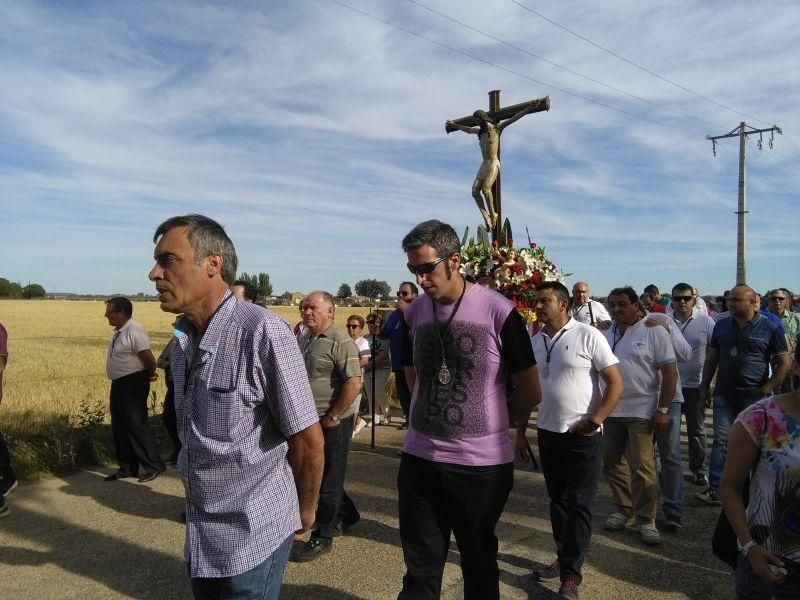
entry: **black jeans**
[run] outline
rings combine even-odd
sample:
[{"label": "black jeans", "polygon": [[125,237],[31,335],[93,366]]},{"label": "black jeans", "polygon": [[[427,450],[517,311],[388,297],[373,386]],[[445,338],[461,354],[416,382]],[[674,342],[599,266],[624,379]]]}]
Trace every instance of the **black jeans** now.
[{"label": "black jeans", "polygon": [[405,418],[410,422],[410,407],[412,391],[409,388],[406,379],[404,370],[400,370],[398,371],[393,371],[395,378],[395,389]]},{"label": "black jeans", "polygon": [[495,526],[501,515],[513,485],[513,463],[481,467],[436,463],[403,452],[398,477],[400,533],[406,570],[398,600],[439,598],[443,571],[449,548],[451,531],[454,534],[460,551],[465,600],[493,600],[499,598],[499,571],[497,563],[498,542],[495,533]]},{"label": "black jeans", "polygon": [[170,377],[166,381],[167,389],[163,406],[162,420],[172,443],[174,456],[177,457],[182,447],[177,429],[177,422],[175,405],[174,400],[174,385]]},{"label": "black jeans", "polygon": [[148,425],[147,401],[150,384],[146,371],[141,371],[111,381],[110,407],[112,430],[115,449],[120,470],[134,476],[138,474],[140,464],[146,472],[163,472],[165,468]]},{"label": "black jeans", "polygon": [[4,478],[8,477],[12,479],[15,478],[13,470],[11,466],[9,451],[1,432],[0,434],[0,478]]},{"label": "black jeans", "polygon": [[324,439],[324,466],[317,511],[315,529],[311,536],[332,539],[336,522],[339,516],[345,520],[350,520],[348,513],[357,512],[351,499],[346,496],[343,487],[346,471],[349,448],[353,430],[353,418],[347,418],[340,421],[340,425],[328,428],[322,427]]},{"label": "black jeans", "polygon": [[696,475],[707,474],[708,470],[706,465],[707,447],[707,436],[705,422],[706,404],[700,401],[698,388],[692,388],[682,387],[682,392],[684,399],[683,409],[685,416],[688,441],[689,459],[689,469]]},{"label": "black jeans", "polygon": [[592,506],[600,476],[602,453],[602,435],[586,436],[566,432],[562,434],[538,428],[537,436],[542,468],[550,501],[550,516],[553,535],[556,545],[562,581],[572,580],[578,586],[582,580],[581,570],[591,538],[592,526]]}]

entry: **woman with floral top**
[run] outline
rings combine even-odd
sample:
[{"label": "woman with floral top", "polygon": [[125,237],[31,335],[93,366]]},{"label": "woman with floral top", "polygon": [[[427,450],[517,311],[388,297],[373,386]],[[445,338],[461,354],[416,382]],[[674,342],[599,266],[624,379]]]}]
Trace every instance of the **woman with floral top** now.
[{"label": "woman with floral top", "polygon": [[[741,552],[736,575],[736,593],[739,600],[800,598],[800,389],[790,393],[762,399],[741,412],[730,431],[727,457],[720,487],[720,494],[724,510],[738,539]],[[744,507],[742,491],[751,471],[749,503]]]}]

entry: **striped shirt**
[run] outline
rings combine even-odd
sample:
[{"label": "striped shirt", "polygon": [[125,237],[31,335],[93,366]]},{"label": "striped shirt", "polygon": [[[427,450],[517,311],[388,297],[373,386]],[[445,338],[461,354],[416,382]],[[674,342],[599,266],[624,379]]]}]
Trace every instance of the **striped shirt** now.
[{"label": "striped shirt", "polygon": [[[309,330],[301,336],[298,342],[303,353],[306,367],[316,405],[317,412],[320,417],[326,414],[339,398],[345,381],[353,377],[361,377],[358,348],[352,338],[338,327],[332,326],[315,336]],[[353,404],[339,416],[345,418],[353,415],[357,407]]]},{"label": "striped shirt", "polygon": [[211,318],[204,335],[198,340],[191,324],[184,318],[176,328],[171,360],[179,434],[183,447],[177,462],[187,496],[187,525],[184,551],[191,577],[227,577],[241,574],[263,563],[300,526],[299,507],[293,475],[287,457],[289,437],[318,422],[306,371],[291,328],[284,319],[254,304],[240,302],[228,292]]}]

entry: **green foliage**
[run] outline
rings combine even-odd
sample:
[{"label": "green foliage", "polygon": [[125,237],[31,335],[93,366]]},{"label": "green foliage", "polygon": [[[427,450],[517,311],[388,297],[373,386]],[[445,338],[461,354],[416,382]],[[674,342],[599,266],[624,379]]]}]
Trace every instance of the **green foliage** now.
[{"label": "green foliage", "polygon": [[360,281],[355,284],[355,290],[357,295],[373,298],[388,298],[391,292],[391,287],[387,282],[374,279],[366,279]]},{"label": "green foliage", "polygon": [[262,272],[257,274],[251,275],[243,271],[236,279],[247,283],[255,289],[257,294],[257,298],[262,300],[268,296],[272,295],[273,290],[268,273]]},{"label": "green foliage", "polygon": [[11,282],[4,278],[0,278],[0,298],[21,298],[23,295],[22,287],[17,283]]},{"label": "green foliage", "polygon": [[349,298],[352,294],[352,290],[348,283],[342,283],[339,288],[338,293],[337,291],[336,297],[341,298]]},{"label": "green foliage", "polygon": [[42,298],[46,296],[46,291],[41,285],[37,284],[30,284],[25,286],[22,290],[22,294],[24,298],[32,299],[33,298]]}]

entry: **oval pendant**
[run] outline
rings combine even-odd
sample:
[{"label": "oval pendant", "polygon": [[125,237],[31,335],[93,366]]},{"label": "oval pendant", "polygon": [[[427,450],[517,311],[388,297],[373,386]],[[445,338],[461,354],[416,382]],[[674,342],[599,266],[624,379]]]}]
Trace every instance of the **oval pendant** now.
[{"label": "oval pendant", "polygon": [[438,381],[443,385],[448,385],[451,381],[452,378],[449,370],[444,363],[440,368],[438,375]]},{"label": "oval pendant", "polygon": [[549,374],[549,365],[547,364],[545,364],[542,369],[542,370],[541,374],[543,378],[548,378]]}]

